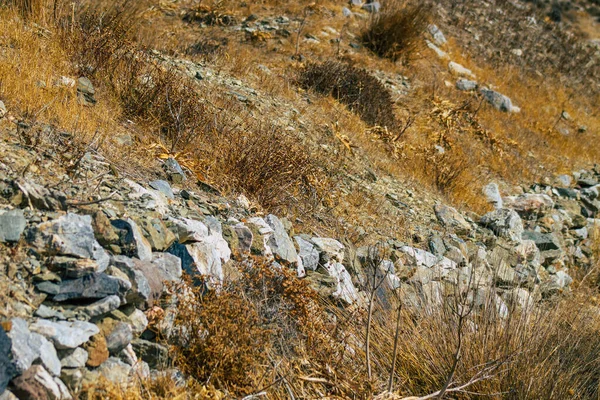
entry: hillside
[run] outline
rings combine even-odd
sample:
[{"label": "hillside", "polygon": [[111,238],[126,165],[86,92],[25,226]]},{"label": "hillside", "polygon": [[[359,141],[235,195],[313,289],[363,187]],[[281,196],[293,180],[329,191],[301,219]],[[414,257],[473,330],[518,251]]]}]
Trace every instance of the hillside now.
[{"label": "hillside", "polygon": [[0,289],[0,399],[167,399],[282,398],[476,399],[480,398],[593,399],[599,397],[600,345],[599,263],[600,236],[600,6],[593,1],[449,0],[425,2],[386,0],[364,4],[359,1],[114,1],[0,0]]}]

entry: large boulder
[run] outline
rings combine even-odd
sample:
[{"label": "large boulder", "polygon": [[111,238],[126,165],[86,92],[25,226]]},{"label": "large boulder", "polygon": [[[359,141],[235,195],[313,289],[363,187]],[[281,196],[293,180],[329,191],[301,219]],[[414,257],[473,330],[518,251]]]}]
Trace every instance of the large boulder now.
[{"label": "large boulder", "polygon": [[30,331],[25,320],[19,318],[15,318],[10,321],[12,326],[8,336],[12,342],[12,350],[11,355],[16,369],[15,373],[22,373],[31,367],[32,363],[40,363],[46,367],[52,374],[56,376],[60,375],[61,369],[61,364],[54,347],[45,337],[38,333]]},{"label": "large boulder", "polygon": [[28,240],[44,254],[69,256],[74,258],[85,259],[91,259],[95,261],[96,269],[94,272],[102,272],[108,267],[109,261],[109,255],[96,240],[92,226],[92,216],[69,213],[54,220],[41,223],[31,230],[28,235]]},{"label": "large boulder", "polygon": [[131,283],[123,279],[102,273],[94,273],[78,279],[64,281],[59,284],[53,284],[47,281],[45,286],[38,285],[38,290],[53,295],[53,301],[62,302],[72,300],[99,299],[114,295],[124,298],[125,294],[131,289]]}]

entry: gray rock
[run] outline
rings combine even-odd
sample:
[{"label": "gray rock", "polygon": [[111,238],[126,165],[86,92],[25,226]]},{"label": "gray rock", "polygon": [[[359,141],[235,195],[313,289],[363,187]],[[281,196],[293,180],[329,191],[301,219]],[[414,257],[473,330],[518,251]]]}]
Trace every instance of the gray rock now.
[{"label": "gray rock", "polygon": [[128,278],[131,283],[131,290],[127,292],[126,299],[128,303],[138,304],[146,302],[150,300],[152,295],[152,290],[149,282],[146,276],[139,268],[138,260],[133,259],[125,256],[114,256],[112,262],[114,266],[127,275]]},{"label": "gray rock", "polygon": [[450,61],[448,65],[449,71],[453,74],[460,76],[467,76],[472,78],[476,78],[472,71],[457,63]]},{"label": "gray rock", "polygon": [[314,271],[317,269],[319,262],[319,252],[313,244],[299,236],[295,236],[294,239],[298,245],[299,251],[299,256],[302,260],[304,268],[310,270]]},{"label": "gray rock", "polygon": [[163,180],[157,180],[149,182],[150,187],[162,193],[169,199],[174,199],[174,194],[169,183]]},{"label": "gray rock", "polygon": [[427,268],[432,268],[436,267],[441,273],[445,273],[444,270],[454,270],[457,266],[455,262],[445,257],[438,257],[426,251],[408,246],[403,246],[399,250],[408,256],[410,264],[416,267],[423,266]]},{"label": "gray rock", "polygon": [[517,211],[521,215],[525,215],[535,214],[554,208],[554,201],[546,194],[525,193],[516,197],[508,197],[504,198],[505,206],[512,208]]},{"label": "gray rock", "polygon": [[98,373],[109,381],[118,384],[126,384],[129,380],[132,373],[132,367],[115,357],[111,357],[103,363],[97,370]]},{"label": "gray rock", "polygon": [[334,239],[328,238],[324,238],[314,237],[310,240],[316,247],[320,254],[320,261],[323,265],[331,261],[342,263],[343,262],[344,254],[344,246],[338,241]]},{"label": "gray rock", "polygon": [[82,308],[82,311],[89,319],[104,315],[119,308],[121,304],[121,300],[119,296],[115,295],[112,295],[105,298],[86,306]]},{"label": "gray rock", "polygon": [[435,256],[440,257],[444,256],[445,252],[447,251],[443,241],[441,237],[437,234],[433,234],[430,238],[428,244],[430,250]]},{"label": "gray rock", "polygon": [[82,321],[75,321],[71,322],[63,321],[53,322],[40,319],[30,326],[31,331],[38,333],[46,337],[54,344],[57,349],[73,349],[87,342],[91,336],[99,333],[99,329],[96,325]]},{"label": "gray rock", "polygon": [[579,194],[579,191],[575,189],[569,188],[555,188],[557,195],[563,197],[570,199],[577,199]]},{"label": "gray rock", "polygon": [[45,253],[51,253],[83,259],[91,259],[97,262],[97,272],[101,272],[105,270],[109,263],[109,256],[97,241],[91,224],[92,220],[91,216],[69,213],[54,220],[42,223],[33,229],[28,236],[28,240],[35,246]]},{"label": "gray rock", "polygon": [[78,347],[73,350],[66,351],[61,355],[62,357],[60,362],[63,368],[84,368],[88,359],[88,355],[87,351],[80,347]]},{"label": "gray rock", "polygon": [[[346,7],[343,7],[342,9],[342,13],[344,17],[348,17],[352,16],[352,12]],[[2,115],[1,111],[0,112],[0,116],[1,114]],[[0,117],[1,119],[1,116]]]},{"label": "gray rock", "polygon": [[557,181],[562,187],[567,188],[571,186],[572,182],[572,177],[569,175],[564,174],[562,175],[557,176]]},{"label": "gray rock", "polygon": [[475,81],[462,78],[461,78],[457,80],[456,85],[457,89],[463,91],[471,91],[477,89],[478,85],[479,84]]},{"label": "gray rock", "polygon": [[13,182],[16,188],[22,195],[21,207],[30,207],[42,210],[61,210],[66,209],[66,197],[61,193],[54,191],[52,192],[44,187],[33,182],[21,179],[18,179]]},{"label": "gray rock", "polygon": [[4,392],[10,380],[18,373],[13,363],[12,346],[12,342],[11,338],[7,335],[2,326],[0,324],[0,393]]},{"label": "gray rock", "polygon": [[510,240],[514,242],[521,242],[521,236],[524,230],[522,220],[516,211],[507,209],[501,209],[485,214],[481,219],[480,224],[492,230],[496,236],[502,237]]},{"label": "gray rock", "polygon": [[68,278],[79,278],[92,273],[97,272],[101,269],[96,261],[91,259],[84,259],[62,256],[58,256],[51,259],[51,265],[53,270],[61,273],[61,276]]},{"label": "gray rock", "polygon": [[357,290],[352,282],[352,278],[345,268],[341,263],[335,261],[331,261],[323,265],[323,268],[329,276],[335,279],[336,287],[332,295],[335,298],[343,301],[348,304],[352,304],[359,300],[359,295]]},{"label": "gray rock", "polygon": [[443,226],[450,229],[454,231],[458,234],[466,234],[471,233],[472,227],[458,211],[452,207],[441,204],[437,204],[434,208],[435,214],[438,219]]},{"label": "gray rock", "polygon": [[53,298],[54,301],[62,302],[70,300],[91,299],[101,299],[113,295],[117,295],[124,299],[125,293],[131,289],[131,283],[119,278],[110,276],[103,273],[94,273],[75,280],[64,281],[57,285],[55,285],[58,292]]},{"label": "gray rock", "polygon": [[20,238],[23,231],[26,225],[26,221],[23,214],[23,210],[19,209],[4,211],[0,211],[0,242],[17,242]]},{"label": "gray rock", "polygon": [[94,96],[95,92],[94,87],[89,79],[85,77],[79,77],[77,84],[77,92],[79,101],[84,105],[94,105],[97,101]]},{"label": "gray rock", "polygon": [[430,24],[428,27],[428,30],[432,37],[436,45],[441,46],[447,43],[445,36],[441,30],[434,24]]},{"label": "gray rock", "polygon": [[4,118],[7,115],[8,111],[4,103],[0,99],[0,119]]},{"label": "gray rock", "polygon": [[492,90],[483,87],[480,91],[486,100],[495,108],[501,111],[508,112],[516,112],[521,111],[513,105],[510,98],[502,94]]},{"label": "gray rock", "polygon": [[272,251],[277,261],[289,265],[297,264],[298,260],[298,255],[294,246],[294,244],[288,235],[281,221],[276,216],[271,214],[264,218],[266,223],[273,229],[273,233],[269,239],[268,244]]},{"label": "gray rock", "polygon": [[181,183],[186,180],[186,175],[178,162],[174,158],[170,157],[165,161],[164,167],[165,171],[168,175],[171,181],[177,183]]},{"label": "gray rock", "polygon": [[379,12],[381,8],[381,4],[377,1],[372,1],[374,2],[363,4],[362,7],[363,9],[371,13],[377,13]]},{"label": "gray rock", "polygon": [[160,344],[141,339],[136,339],[131,343],[135,353],[153,369],[164,367],[167,363],[169,359],[169,353],[168,348]]},{"label": "gray rock", "polygon": [[498,186],[495,182],[493,182],[483,187],[483,193],[485,196],[487,201],[494,206],[495,209],[503,209],[503,201]]},{"label": "gray rock", "polygon": [[433,43],[428,40],[427,39],[426,43],[429,48],[435,52],[439,59],[445,60],[450,59],[450,56],[446,52],[442,50],[437,46]]},{"label": "gray rock", "polygon": [[133,340],[133,335],[132,328],[127,323],[121,322],[117,322],[111,332],[106,335],[107,348],[112,355],[118,354],[122,350]]},{"label": "gray rock", "polygon": [[12,327],[7,336],[12,340],[12,356],[17,373],[22,373],[29,369],[34,362],[40,362],[56,376],[60,374],[61,366],[54,346],[43,336],[28,329],[26,320],[18,318],[11,319]]},{"label": "gray rock", "polygon": [[546,234],[534,231],[524,231],[522,234],[522,240],[530,240],[534,242],[540,251],[557,250],[561,248],[559,243],[554,234]]},{"label": "gray rock", "polygon": [[115,228],[120,229],[126,232],[122,240],[127,247],[126,254],[136,257],[143,261],[152,261],[152,248],[149,242],[143,235],[142,231],[134,221],[130,218],[126,220],[119,219],[111,221],[111,223]]},{"label": "gray rock", "polygon": [[35,312],[34,315],[41,318],[46,319],[51,319],[55,318],[57,319],[64,320],[66,319],[63,313],[60,312],[43,304],[41,304]]},{"label": "gray rock", "polygon": [[181,279],[183,271],[182,270],[182,263],[180,258],[172,254],[168,253],[154,253],[152,263],[157,269],[160,274],[163,281],[177,282]]}]

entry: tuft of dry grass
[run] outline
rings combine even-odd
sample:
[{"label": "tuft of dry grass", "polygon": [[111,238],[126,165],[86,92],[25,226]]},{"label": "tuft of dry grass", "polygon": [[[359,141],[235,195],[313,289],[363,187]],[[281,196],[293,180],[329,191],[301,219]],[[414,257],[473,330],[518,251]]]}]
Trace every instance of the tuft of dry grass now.
[{"label": "tuft of dry grass", "polygon": [[361,38],[365,46],[379,56],[390,59],[394,62],[400,60],[407,64],[411,62],[422,45],[422,37],[431,17],[431,6],[424,2],[407,2],[399,0],[390,0],[383,3],[381,11],[372,15],[366,27],[361,33]]},{"label": "tuft of dry grass", "polygon": [[353,66],[347,63],[336,61],[329,61],[322,63],[311,63],[301,70],[298,77],[298,82],[301,87],[312,90],[325,95],[331,95],[361,117],[367,124],[380,126],[394,129],[397,123],[394,111],[394,105],[389,90],[375,77],[365,70]]}]

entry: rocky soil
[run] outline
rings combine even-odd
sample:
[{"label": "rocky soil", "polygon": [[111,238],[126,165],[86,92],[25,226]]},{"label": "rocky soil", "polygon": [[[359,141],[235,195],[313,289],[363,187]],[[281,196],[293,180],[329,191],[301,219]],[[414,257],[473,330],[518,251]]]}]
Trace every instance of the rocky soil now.
[{"label": "rocky soil", "polygon": [[[345,308],[366,305],[366,275],[370,247],[357,247],[342,238],[326,238],[295,232],[292,222],[281,216],[256,214],[243,196],[231,200],[186,184],[190,180],[173,159],[166,162],[159,181],[134,181],[118,175],[102,157],[89,151],[82,158],[75,172],[68,175],[51,154],[32,150],[9,140],[0,144],[0,261],[1,313],[3,321],[0,331],[0,385],[3,399],[68,399],[85,384],[102,377],[121,383],[141,377],[155,377],[161,374],[180,375],[169,360],[168,341],[179,293],[172,293],[173,283],[181,281],[183,273],[208,277],[204,284],[214,287],[238,275],[234,260],[249,260],[249,255],[269,258],[277,268],[292,268],[322,296],[331,298]],[[493,182],[481,192],[496,209],[480,217],[472,213],[463,214],[439,202],[430,207],[437,221],[416,236],[413,244],[391,239],[384,243],[389,255],[378,267],[389,288],[400,288],[404,305],[419,308],[435,306],[447,292],[447,285],[467,286],[477,297],[494,291],[498,315],[506,319],[510,307],[533,308],[540,300],[568,291],[571,284],[570,268],[587,270],[592,252],[591,234],[600,224],[600,168],[558,176],[555,181],[541,183],[520,192],[502,195]],[[157,312],[165,316],[158,324],[148,325]],[[402,204],[395,194],[389,194],[392,202]]]}]

